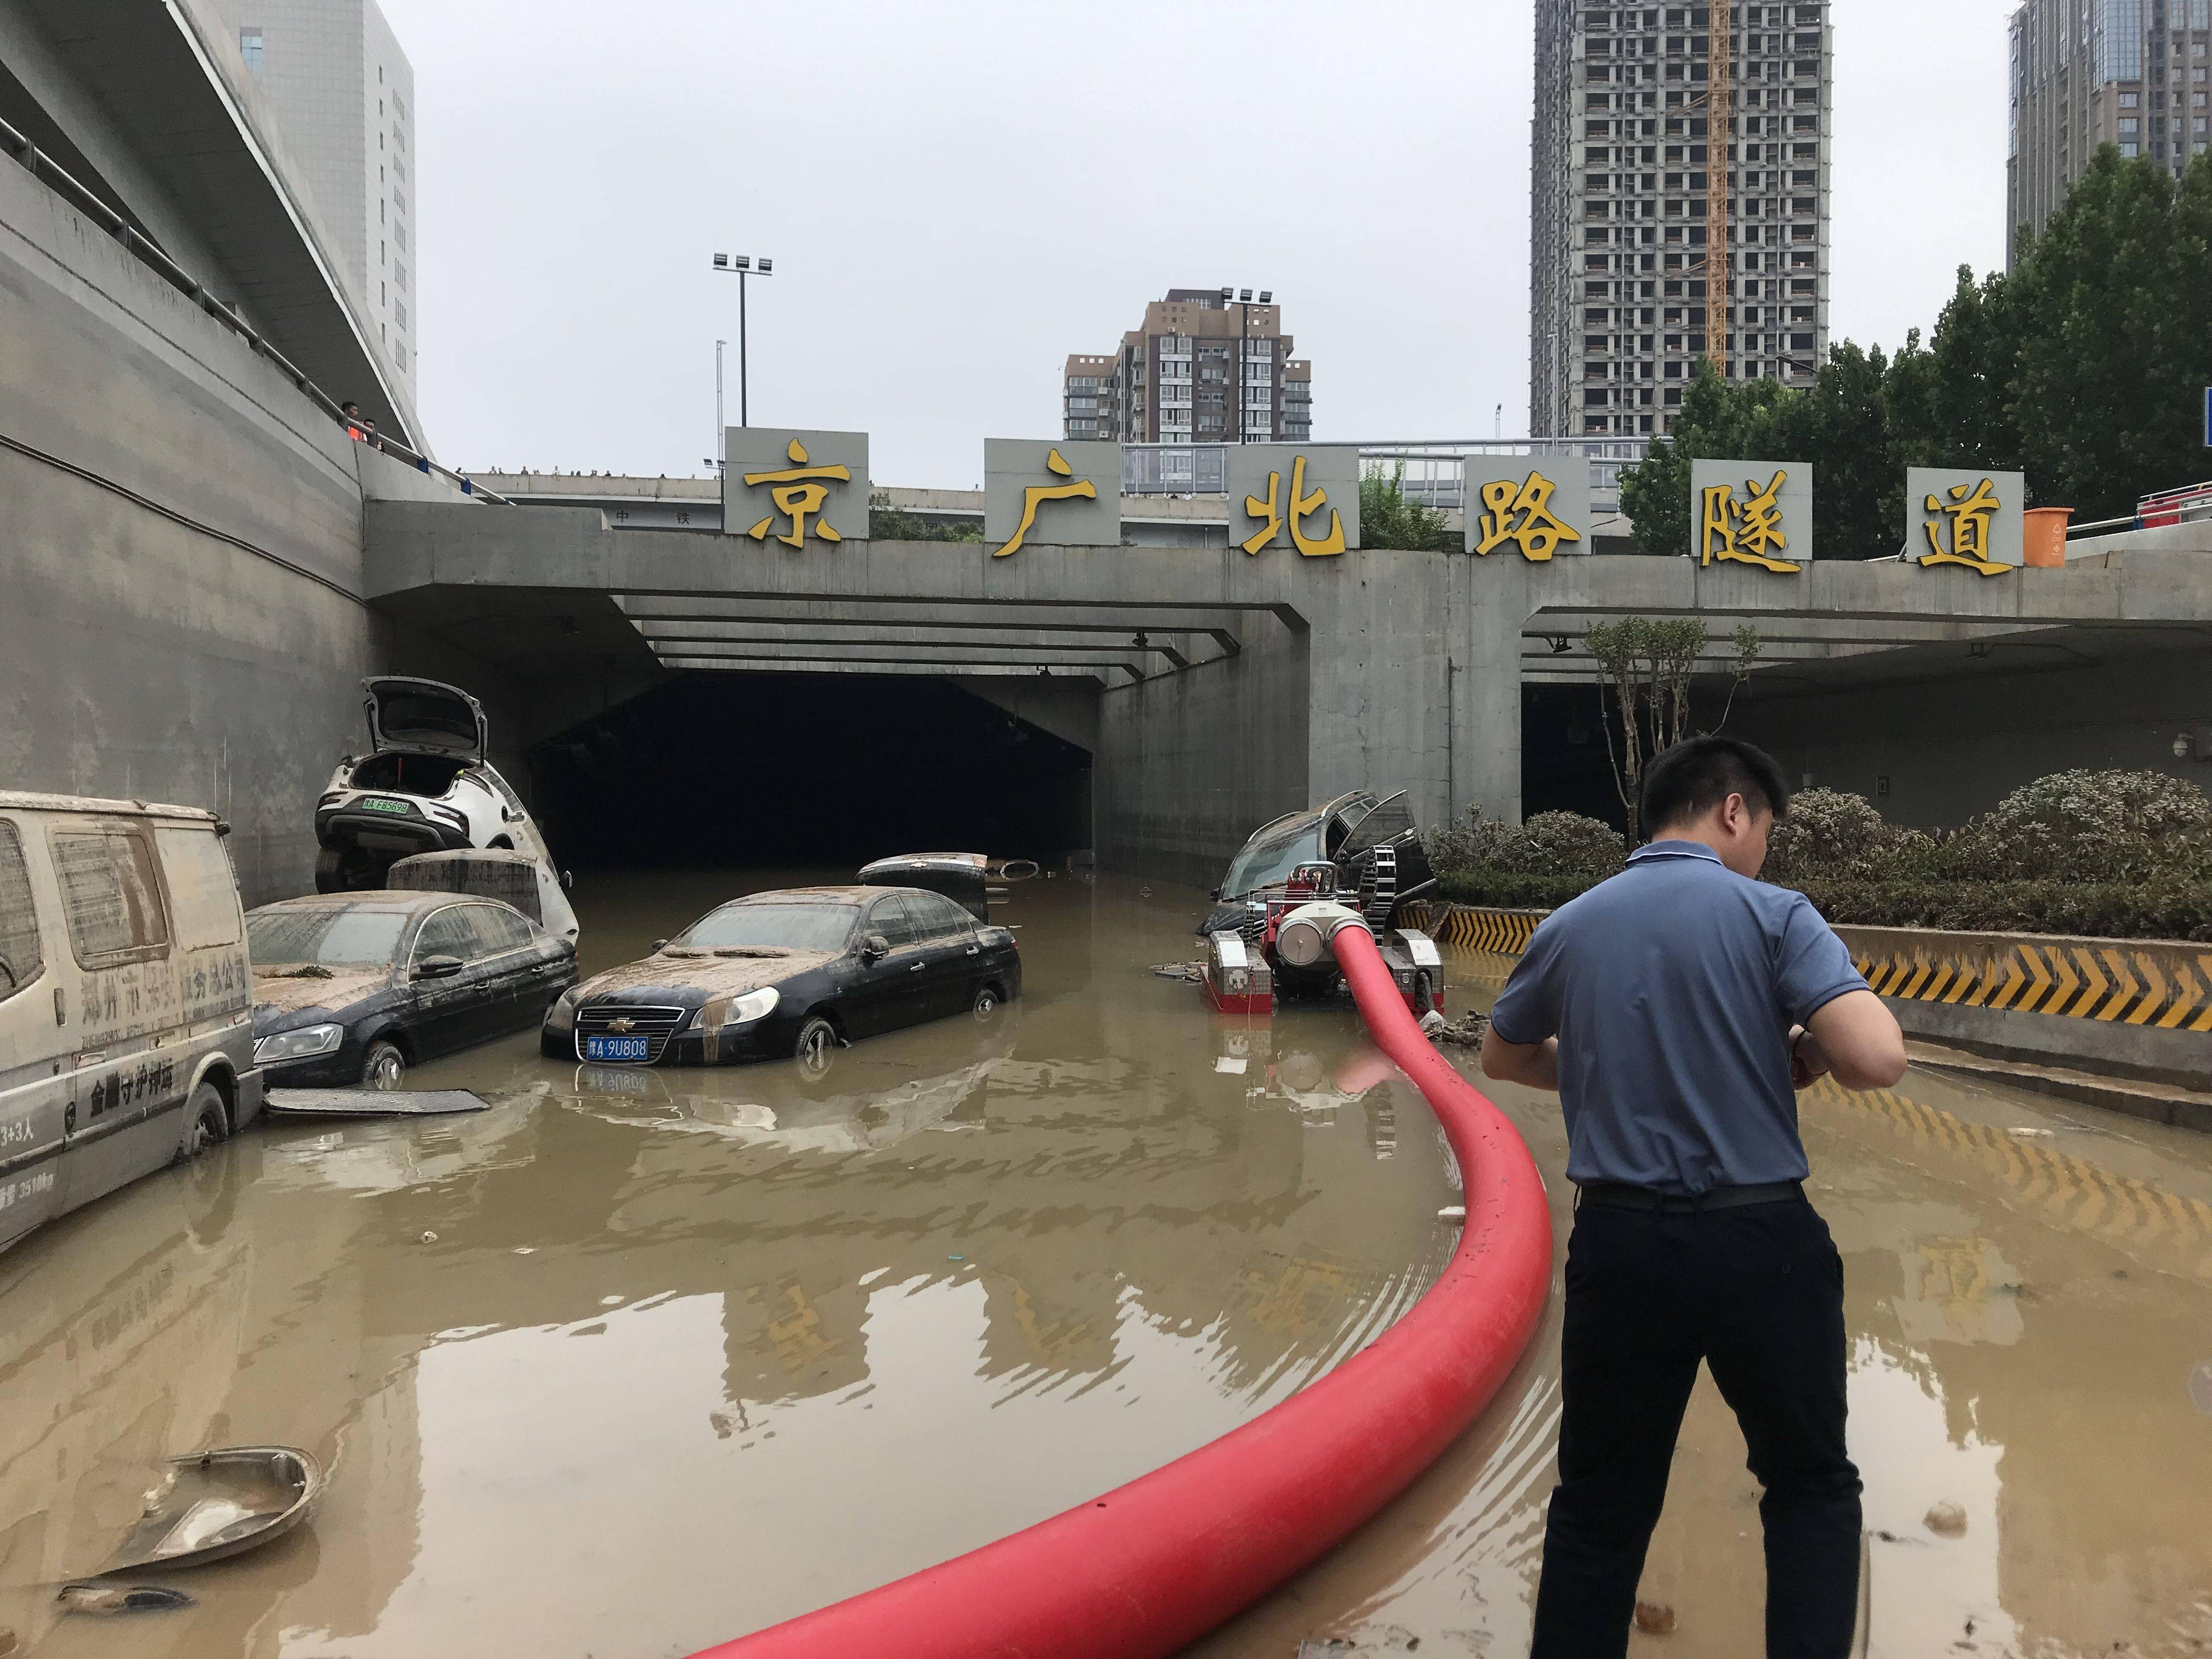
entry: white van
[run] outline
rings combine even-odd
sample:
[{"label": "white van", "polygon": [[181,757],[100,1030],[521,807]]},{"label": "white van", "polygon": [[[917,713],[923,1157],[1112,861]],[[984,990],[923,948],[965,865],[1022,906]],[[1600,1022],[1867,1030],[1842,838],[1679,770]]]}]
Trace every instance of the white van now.
[{"label": "white van", "polygon": [[240,900],[218,818],[201,810],[138,802],[0,792],[0,1249],[43,1222],[222,1140],[260,1113],[263,1075],[252,1067],[252,982]]}]

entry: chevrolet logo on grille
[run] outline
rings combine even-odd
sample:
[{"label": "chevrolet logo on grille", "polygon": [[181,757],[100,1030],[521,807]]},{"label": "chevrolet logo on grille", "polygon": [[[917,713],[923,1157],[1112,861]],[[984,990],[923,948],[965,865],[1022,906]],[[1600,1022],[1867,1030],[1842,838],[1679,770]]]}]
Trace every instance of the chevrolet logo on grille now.
[{"label": "chevrolet logo on grille", "polygon": [[610,1021],[606,1028],[611,1033],[622,1034],[629,1032],[635,1029],[636,1021],[624,1016]]}]

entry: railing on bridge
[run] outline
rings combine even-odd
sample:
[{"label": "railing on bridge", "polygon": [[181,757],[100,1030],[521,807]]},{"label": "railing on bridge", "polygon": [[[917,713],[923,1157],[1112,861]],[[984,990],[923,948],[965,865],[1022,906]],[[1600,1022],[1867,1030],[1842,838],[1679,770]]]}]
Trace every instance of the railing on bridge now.
[{"label": "railing on bridge", "polygon": [[2069,525],[2066,533],[2069,539],[2126,531],[2163,527],[2212,520],[2212,480],[2143,496],[2132,514],[2107,520]]},{"label": "railing on bridge", "polygon": [[267,359],[335,422],[346,427],[353,436],[416,466],[420,471],[441,477],[465,493],[502,505],[512,504],[389,434],[364,437],[362,425],[288,359],[239,314],[233,305],[218,298],[136,229],[128,220],[7,122],[0,119],[0,147],[8,149],[31,174],[78,211],[93,219],[128,251],[215,319],[237,333],[254,353]]},{"label": "railing on bridge", "polygon": [[[1620,471],[1644,459],[1650,441],[1645,438],[1536,438],[1445,441],[1373,441],[1357,443],[1365,471],[1380,471],[1402,467],[1405,494],[1429,507],[1464,508],[1466,464],[1470,458],[1521,457],[1553,460],[1579,455],[1589,466],[1592,510],[1604,515],[1618,512]],[[1229,445],[1124,443],[1122,492],[1127,495],[1225,495]]]}]

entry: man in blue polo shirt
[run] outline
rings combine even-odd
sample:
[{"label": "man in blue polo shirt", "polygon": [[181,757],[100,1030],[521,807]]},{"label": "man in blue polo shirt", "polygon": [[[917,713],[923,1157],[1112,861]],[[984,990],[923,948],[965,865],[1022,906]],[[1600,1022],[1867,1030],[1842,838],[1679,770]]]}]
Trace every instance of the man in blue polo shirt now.
[{"label": "man in blue polo shirt", "polygon": [[1893,1085],[1906,1066],[1898,1025],[1807,898],[1755,880],[1788,793],[1777,763],[1753,744],[1702,736],[1664,751],[1649,769],[1640,808],[1653,836],[1620,874],[1558,910],[1538,928],[1495,1007],[1481,1058],[1488,1076],[1559,1091],[1569,1134],[1568,1177],[1580,1188],[1565,1273],[1559,1480],[1550,1502],[1532,1659],[1621,1659],[1645,1552],[1661,1510],[1680,1420],[1701,1359],[1736,1415],[1763,1489],[1769,1659],[1844,1659],[1853,1639],[1861,1519],[1859,1474],[1847,1454],[1842,1260],[1801,1186],[1809,1170],[1797,1127],[1794,1091],[1829,1073],[1850,1089]]}]

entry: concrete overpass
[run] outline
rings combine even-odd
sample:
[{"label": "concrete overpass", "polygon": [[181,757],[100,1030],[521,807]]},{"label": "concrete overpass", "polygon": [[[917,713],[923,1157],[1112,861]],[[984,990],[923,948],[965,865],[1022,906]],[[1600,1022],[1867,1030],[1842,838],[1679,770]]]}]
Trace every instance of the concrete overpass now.
[{"label": "concrete overpass", "polygon": [[1899,563],[1817,563],[1802,578],[1647,556],[1520,560],[1370,550],[1321,560],[1189,547],[1033,545],[1005,560],[973,544],[855,541],[795,555],[706,532],[614,528],[599,508],[527,507],[488,511],[434,502],[370,503],[365,579],[371,605],[415,630],[459,642],[546,696],[532,702],[549,730],[684,672],[794,672],[948,678],[1095,756],[1095,842],[1102,863],[1207,882],[1254,825],[1290,807],[1356,787],[1408,788],[1423,822],[1443,823],[1468,805],[1515,816],[1522,799],[1523,678],[1589,678],[1557,666],[1592,620],[1621,615],[1705,617],[1720,635],[1747,619],[1771,641],[1762,675],[1931,651],[1976,663],[1990,641],[2063,640],[2072,629],[2191,645],[2212,622],[2212,534],[2202,526],[2143,533],[2069,566],[1995,579]]}]

